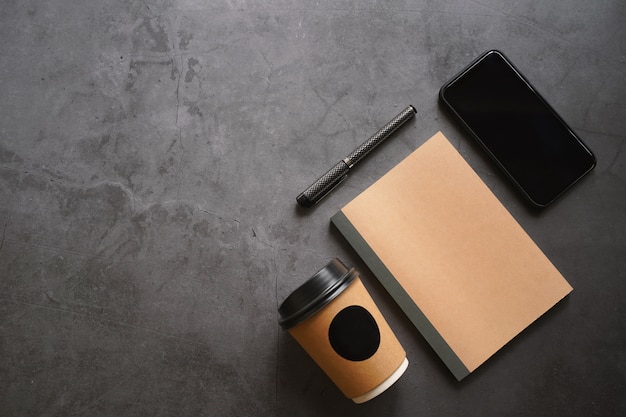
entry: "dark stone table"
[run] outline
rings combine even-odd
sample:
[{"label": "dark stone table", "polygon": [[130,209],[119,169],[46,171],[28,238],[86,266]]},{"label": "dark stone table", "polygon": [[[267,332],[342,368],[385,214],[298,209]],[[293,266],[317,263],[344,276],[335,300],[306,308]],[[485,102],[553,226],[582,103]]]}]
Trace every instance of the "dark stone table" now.
[{"label": "dark stone table", "polygon": [[[617,416],[626,414],[626,77],[626,5],[619,1],[482,1],[273,0],[11,1],[0,4],[0,386],[0,416]],[[328,220],[333,214],[440,129],[573,286],[573,293],[462,382],[456,380]],[[598,167],[552,206],[540,212],[530,209],[481,151],[437,105],[438,88],[480,53],[493,47],[504,51],[597,155]],[[405,375],[382,396],[358,406],[345,399],[294,340],[277,325],[279,303],[296,287],[334,256],[355,267],[406,349],[411,363]],[[350,178],[312,211],[297,210],[295,198],[304,187],[410,103],[419,114],[358,167]]]}]

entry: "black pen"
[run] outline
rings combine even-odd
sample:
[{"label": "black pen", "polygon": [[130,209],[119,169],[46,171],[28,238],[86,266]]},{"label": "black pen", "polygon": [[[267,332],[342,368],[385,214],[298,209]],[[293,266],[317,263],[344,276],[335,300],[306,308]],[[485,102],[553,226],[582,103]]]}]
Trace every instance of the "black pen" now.
[{"label": "black pen", "polygon": [[311,207],[317,203],[344,180],[347,178],[347,172],[363,158],[407,121],[416,114],[416,109],[411,104],[396,116],[382,128],[362,144],[345,158],[340,161],[311,185],[296,198],[298,204],[304,207]]}]

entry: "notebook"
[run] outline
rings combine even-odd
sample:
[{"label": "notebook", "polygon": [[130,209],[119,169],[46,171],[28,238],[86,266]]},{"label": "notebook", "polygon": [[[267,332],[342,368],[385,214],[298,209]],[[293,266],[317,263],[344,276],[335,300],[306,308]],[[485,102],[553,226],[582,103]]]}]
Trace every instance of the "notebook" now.
[{"label": "notebook", "polygon": [[570,285],[440,131],[334,215],[331,221],[361,257],[458,380],[471,373],[518,334],[573,290]]}]

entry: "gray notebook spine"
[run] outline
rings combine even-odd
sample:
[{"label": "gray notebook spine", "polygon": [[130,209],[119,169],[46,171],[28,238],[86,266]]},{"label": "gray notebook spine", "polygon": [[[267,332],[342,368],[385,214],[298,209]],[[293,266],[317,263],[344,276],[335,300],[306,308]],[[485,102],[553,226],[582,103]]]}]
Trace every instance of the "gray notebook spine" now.
[{"label": "gray notebook spine", "polygon": [[459,381],[471,373],[440,334],[398,282],[392,274],[344,214],[341,210],[331,218],[331,222],[340,232],[361,258],[387,291],[398,304],[405,314],[426,340],[437,353],[453,374]]}]

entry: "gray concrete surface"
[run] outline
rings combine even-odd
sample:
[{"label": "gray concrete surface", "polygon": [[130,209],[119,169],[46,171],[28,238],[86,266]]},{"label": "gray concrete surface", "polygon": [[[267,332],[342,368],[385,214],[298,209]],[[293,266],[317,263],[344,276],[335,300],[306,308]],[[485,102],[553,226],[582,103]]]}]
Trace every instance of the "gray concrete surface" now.
[{"label": "gray concrete surface", "polygon": [[[25,1],[4,0],[0,7],[0,416],[626,416],[626,156],[626,5],[621,0],[501,1],[262,0]],[[329,223],[330,216],[437,131],[442,130],[574,287],[573,294],[459,384]],[[529,209],[478,149],[437,105],[438,88],[479,53],[494,47],[508,55],[597,154],[598,168],[552,207],[540,213]],[[291,291],[335,255],[361,269],[366,284],[406,348],[412,365],[399,382],[381,397],[359,407],[346,400],[277,322],[277,306]],[[409,103],[418,107],[419,115],[357,169],[345,184],[311,212],[297,210],[294,198],[305,186]]]}]

